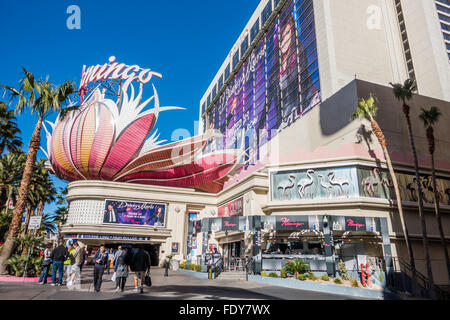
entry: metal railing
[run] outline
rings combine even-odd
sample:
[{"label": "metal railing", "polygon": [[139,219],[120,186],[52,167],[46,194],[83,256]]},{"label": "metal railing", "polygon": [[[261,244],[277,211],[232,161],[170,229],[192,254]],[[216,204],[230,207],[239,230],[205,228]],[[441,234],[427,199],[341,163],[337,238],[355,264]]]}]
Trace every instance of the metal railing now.
[{"label": "metal railing", "polygon": [[[404,260],[395,256],[393,259],[394,270],[396,274],[393,277],[390,282],[390,285],[395,289],[401,291],[407,291],[412,292],[412,269],[410,265]],[[419,290],[420,296],[425,297],[429,297],[429,283],[427,278],[416,269],[417,281],[417,285]],[[434,292],[437,300],[450,300],[450,294],[448,286],[444,286],[434,285]]]},{"label": "metal railing", "polygon": [[245,271],[245,260],[240,258],[241,257],[224,257],[224,271]]}]

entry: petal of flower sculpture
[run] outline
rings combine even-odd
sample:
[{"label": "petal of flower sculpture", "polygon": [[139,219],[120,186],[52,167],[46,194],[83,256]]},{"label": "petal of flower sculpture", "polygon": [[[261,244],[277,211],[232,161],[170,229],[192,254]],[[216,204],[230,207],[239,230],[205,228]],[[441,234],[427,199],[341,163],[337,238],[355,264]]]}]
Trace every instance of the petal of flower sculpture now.
[{"label": "petal of flower sculpture", "polygon": [[[56,175],[68,181],[87,180],[102,180],[176,187],[192,188],[215,193],[221,191],[230,174],[237,171],[244,150],[228,150],[202,156],[205,145],[215,134],[209,131],[204,135],[161,146],[156,132],[148,138],[156,123],[159,113],[166,110],[181,109],[174,107],[160,107],[156,90],[153,86],[154,96],[142,103],[142,84],[136,97],[132,81],[126,81],[122,87],[122,94],[117,103],[107,98],[97,88],[82,105],[79,111],[72,112],[63,119],[58,118],[54,125],[50,123],[53,129],[51,137],[46,128],[48,141],[47,150],[49,161]],[[154,109],[145,111],[143,110],[153,100],[155,105]],[[126,93],[131,85],[131,94]]]},{"label": "petal of flower sculpture", "polygon": [[98,106],[98,118],[97,123],[99,124],[97,129],[92,147],[92,152],[89,161],[90,177],[93,179],[100,179],[100,171],[110,150],[114,140],[115,133],[114,120],[112,115],[104,104],[100,103]]},{"label": "petal of flower sculpture", "polygon": [[135,121],[127,128],[123,132],[117,139],[109,154],[100,174],[101,178],[105,180],[110,180],[130,161],[137,156],[142,146],[152,129],[155,123],[155,117],[152,113]]}]

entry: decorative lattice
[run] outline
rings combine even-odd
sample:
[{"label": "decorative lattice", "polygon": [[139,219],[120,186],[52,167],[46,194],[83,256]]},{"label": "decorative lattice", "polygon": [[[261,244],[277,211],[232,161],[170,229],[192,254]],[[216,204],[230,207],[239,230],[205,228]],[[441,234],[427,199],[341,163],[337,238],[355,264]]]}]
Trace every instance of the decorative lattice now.
[{"label": "decorative lattice", "polygon": [[67,222],[67,224],[102,224],[105,207],[105,201],[99,200],[77,200],[71,202],[69,208],[69,212]]}]

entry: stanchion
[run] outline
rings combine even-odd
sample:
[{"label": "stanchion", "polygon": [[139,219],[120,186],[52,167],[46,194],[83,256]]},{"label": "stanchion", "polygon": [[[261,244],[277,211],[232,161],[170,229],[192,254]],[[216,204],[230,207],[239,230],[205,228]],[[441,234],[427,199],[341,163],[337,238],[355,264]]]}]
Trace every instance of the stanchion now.
[{"label": "stanchion", "polygon": [[366,287],[365,273],[364,268],[364,264],[361,264],[361,272],[362,286],[365,287]]}]

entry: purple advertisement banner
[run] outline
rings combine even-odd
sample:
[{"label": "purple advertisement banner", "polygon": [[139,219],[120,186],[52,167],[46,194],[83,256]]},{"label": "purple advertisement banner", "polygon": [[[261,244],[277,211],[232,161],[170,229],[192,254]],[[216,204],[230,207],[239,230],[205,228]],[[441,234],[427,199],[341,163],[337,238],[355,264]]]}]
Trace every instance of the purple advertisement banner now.
[{"label": "purple advertisement banner", "polygon": [[138,225],[142,226],[163,227],[165,226],[165,221],[166,205],[162,204],[142,202],[121,201],[115,200],[106,200],[105,206],[103,223],[108,224]]}]

